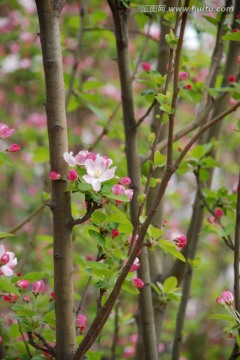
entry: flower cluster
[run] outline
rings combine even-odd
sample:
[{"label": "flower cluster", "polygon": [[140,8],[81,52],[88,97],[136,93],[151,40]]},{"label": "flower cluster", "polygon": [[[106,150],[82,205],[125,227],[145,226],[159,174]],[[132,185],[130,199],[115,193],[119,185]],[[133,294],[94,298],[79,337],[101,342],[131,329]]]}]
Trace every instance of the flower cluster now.
[{"label": "flower cluster", "polygon": [[16,258],[14,253],[6,251],[4,245],[0,245],[0,275],[12,276],[13,274],[13,270],[12,270],[17,264],[17,258]]},{"label": "flower cluster", "polygon": [[[0,140],[1,138],[4,139],[10,137],[15,131],[15,129],[10,129],[8,125],[3,123],[0,123]],[[12,144],[6,149],[5,150],[5,151],[12,152],[16,152],[20,150],[22,148],[17,144]]]},{"label": "flower cluster", "polygon": [[178,248],[178,249],[182,249],[187,243],[187,239],[185,235],[180,235],[173,240],[173,241]]},{"label": "flower cluster", "polygon": [[221,297],[216,298],[216,302],[219,304],[223,305],[227,305],[231,306],[234,300],[234,298],[233,294],[229,291],[224,291],[221,293]]},{"label": "flower cluster", "polygon": [[125,189],[125,186],[127,186],[131,184],[131,179],[129,177],[125,177],[120,180],[118,184],[115,184],[112,188],[112,192],[116,195],[126,195],[131,202],[133,195],[133,189]]}]

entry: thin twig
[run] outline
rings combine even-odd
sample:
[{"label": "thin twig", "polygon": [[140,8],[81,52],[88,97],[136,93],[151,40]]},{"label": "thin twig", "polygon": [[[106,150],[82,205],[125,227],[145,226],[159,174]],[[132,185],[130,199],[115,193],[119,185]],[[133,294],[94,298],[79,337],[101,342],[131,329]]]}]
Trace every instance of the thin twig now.
[{"label": "thin twig", "polygon": [[81,299],[78,306],[77,307],[75,314],[76,316],[77,318],[77,316],[80,312],[82,308],[83,301],[84,301],[87,291],[92,279],[92,276],[89,276],[87,283],[85,286]]},{"label": "thin twig", "polygon": [[93,201],[90,206],[86,213],[83,217],[79,219],[73,220],[71,224],[72,226],[79,225],[85,222],[90,219],[91,215],[98,209],[102,207],[102,204],[99,204]]},{"label": "thin twig", "polygon": [[[42,203],[39,207],[32,212],[28,217],[17,225],[17,226],[7,232],[14,234],[19,230],[27,223],[33,219],[31,218],[34,218],[38,213],[42,211],[46,204],[47,203]],[[6,238],[1,238],[0,240],[4,240]]]},{"label": "thin twig", "polygon": [[145,119],[151,112],[157,102],[155,98],[154,100],[150,106],[147,110],[145,114],[143,116],[139,118],[136,124],[136,128],[137,126],[138,128]]},{"label": "thin twig", "polygon": [[25,339],[22,329],[21,324],[19,320],[17,320],[18,325],[21,336],[25,347],[28,355],[30,360],[31,358],[32,360],[32,357],[28,344]]},{"label": "thin twig", "polygon": [[227,110],[223,112],[217,116],[207,124],[200,129],[194,137],[190,140],[181,153],[177,159],[175,163],[176,166],[179,166],[184,157],[191,147],[198,139],[198,138],[210,128],[226,117],[228,115],[237,110],[237,109],[240,105],[240,101],[237,102],[237,103]]},{"label": "thin twig", "polygon": [[119,331],[119,301],[117,301],[115,306],[115,310],[114,327],[114,331],[112,343],[111,354],[111,359],[109,360],[115,360],[116,358],[116,348],[118,343]]}]

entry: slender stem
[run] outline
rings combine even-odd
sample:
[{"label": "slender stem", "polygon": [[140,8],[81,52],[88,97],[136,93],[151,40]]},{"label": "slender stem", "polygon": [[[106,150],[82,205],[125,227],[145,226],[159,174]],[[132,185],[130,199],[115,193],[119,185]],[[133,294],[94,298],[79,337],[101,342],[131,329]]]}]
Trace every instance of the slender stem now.
[{"label": "slender stem", "polygon": [[17,321],[18,325],[21,336],[25,347],[28,355],[30,360],[31,358],[32,360],[32,357],[28,344],[25,339],[24,334],[22,330],[20,321],[18,319]]},{"label": "slender stem", "polygon": [[83,292],[81,299],[81,301],[80,301],[78,306],[77,307],[75,314],[76,316],[80,313],[82,306],[84,300],[88,289],[92,279],[92,276],[89,276],[88,280]]},{"label": "slender stem", "polygon": [[115,360],[116,358],[116,348],[118,343],[119,333],[119,301],[117,301],[115,307],[114,327],[114,333],[112,342],[111,355],[111,359],[109,360]]},{"label": "slender stem", "polygon": [[[179,69],[180,65],[181,53],[182,48],[185,29],[188,15],[187,11],[182,13],[182,20],[180,29],[180,33],[177,46],[174,63],[174,71],[173,90],[173,94],[171,106],[171,110],[174,112],[169,116],[168,139],[167,154],[167,165],[170,166],[172,165],[173,155],[173,143],[174,125],[174,121],[177,101],[179,89],[178,87],[179,77]],[[184,6],[188,8],[190,0],[186,0]]]}]

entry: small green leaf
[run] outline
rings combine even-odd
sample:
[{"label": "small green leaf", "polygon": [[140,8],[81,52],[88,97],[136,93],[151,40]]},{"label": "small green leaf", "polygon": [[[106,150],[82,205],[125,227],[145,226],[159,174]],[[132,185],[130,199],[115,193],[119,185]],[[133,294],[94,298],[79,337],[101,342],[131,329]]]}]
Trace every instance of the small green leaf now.
[{"label": "small green leaf", "polygon": [[223,40],[238,41],[240,41],[240,32],[231,32],[233,33],[229,33],[223,36],[222,37]]},{"label": "small green leaf", "polygon": [[7,166],[12,166],[12,163],[8,156],[4,153],[2,152],[0,152],[0,165],[5,164],[9,165]]},{"label": "small green leaf", "polygon": [[178,251],[174,244],[169,243],[169,241],[162,239],[159,241],[159,245],[161,249],[172,255],[180,260],[184,262],[186,262],[186,260],[182,253]]},{"label": "small green leaf", "polygon": [[106,240],[103,235],[96,231],[90,229],[89,232],[89,234],[98,244],[99,245],[103,248],[105,248]]},{"label": "small green leaf", "polygon": [[101,354],[99,351],[95,352],[89,350],[86,354],[88,360],[101,360],[102,355]]},{"label": "small green leaf", "polygon": [[80,192],[86,192],[93,191],[93,189],[91,185],[87,183],[79,183],[77,186]]},{"label": "small green leaf", "polygon": [[209,176],[209,172],[205,169],[203,169],[201,168],[199,172],[199,177],[200,181],[201,181],[203,182],[208,180],[210,175]]},{"label": "small green leaf", "polygon": [[137,288],[135,288],[131,281],[130,281],[127,279],[126,279],[123,284],[122,289],[125,290],[130,293],[135,294],[139,294],[139,292]]},{"label": "small green leaf", "polygon": [[49,272],[31,272],[29,273],[25,275],[24,274],[24,279],[29,280],[30,282],[34,281],[38,281],[44,278],[49,278]]},{"label": "small green leaf", "polygon": [[0,238],[14,237],[15,235],[11,233],[4,232],[0,232]]},{"label": "small green leaf", "polygon": [[231,315],[225,314],[215,314],[211,316],[210,315],[210,319],[215,319],[226,320],[232,322],[234,321],[233,317]]},{"label": "small green leaf", "polygon": [[165,293],[172,292],[175,288],[176,290],[177,285],[177,281],[176,277],[172,276],[168,278],[167,278],[163,284],[163,288]]},{"label": "small green leaf", "polygon": [[166,161],[166,157],[163,153],[162,155],[159,151],[156,151],[154,155],[154,165],[155,165],[159,167],[163,167],[165,165]]},{"label": "small green leaf", "polygon": [[215,26],[218,26],[218,22],[219,23],[215,18],[208,16],[203,16],[206,20]]},{"label": "small green leaf", "polygon": [[10,281],[9,277],[3,276],[5,277],[1,276],[3,277],[0,277],[0,290],[4,292],[9,293],[19,294],[18,290],[16,286],[10,283]]},{"label": "small green leaf", "polygon": [[51,311],[46,314],[45,315],[43,318],[44,323],[45,323],[53,327],[55,327],[56,323],[55,315],[55,311]]},{"label": "small green leaf", "polygon": [[88,108],[97,115],[97,117],[103,121],[104,123],[108,122],[109,119],[108,116],[107,116],[103,113],[101,109],[93,105],[89,104],[88,103]]},{"label": "small green leaf", "polygon": [[101,224],[102,223],[107,219],[107,215],[103,213],[100,211],[95,211],[91,216],[92,221],[97,224]]}]

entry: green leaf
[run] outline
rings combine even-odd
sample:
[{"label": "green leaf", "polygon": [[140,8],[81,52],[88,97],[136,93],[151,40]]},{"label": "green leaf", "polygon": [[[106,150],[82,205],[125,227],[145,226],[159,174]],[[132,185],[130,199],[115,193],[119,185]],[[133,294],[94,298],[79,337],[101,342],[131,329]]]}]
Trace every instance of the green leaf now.
[{"label": "green leaf", "polygon": [[98,352],[94,352],[89,350],[86,354],[88,360],[101,360],[101,356],[102,356],[101,352],[97,351]]},{"label": "green leaf", "polygon": [[89,234],[98,244],[100,246],[104,249],[106,244],[106,240],[103,236],[103,235],[98,232],[94,230],[89,229],[91,230],[87,231],[89,232]]},{"label": "green leaf", "polygon": [[44,323],[45,323],[53,327],[55,327],[56,323],[55,315],[55,311],[51,311],[47,313],[43,318]]},{"label": "green leaf", "polygon": [[177,285],[177,281],[176,277],[172,276],[168,278],[167,278],[163,284],[163,288],[165,293],[167,293],[172,292],[175,288],[176,290]]},{"label": "green leaf", "polygon": [[159,167],[163,167],[165,165],[166,161],[166,157],[165,155],[160,153],[160,151],[156,151],[154,155],[154,165],[158,166]]},{"label": "green leaf", "polygon": [[106,211],[107,211],[109,216],[108,221],[111,222],[115,222],[119,223],[119,227],[118,228],[119,232],[129,234],[132,232],[133,228],[132,224],[131,223],[127,218],[124,213],[119,210],[115,205],[111,204],[107,207]]},{"label": "green leaf", "polygon": [[229,33],[223,36],[222,37],[223,40],[238,41],[240,41],[240,32],[231,32],[233,33]]},{"label": "green leaf", "polygon": [[102,279],[104,277],[109,277],[113,275],[113,274],[112,270],[109,270],[107,265],[104,263],[92,261],[87,261],[84,266],[83,268],[85,272],[86,272],[94,277]]},{"label": "green leaf", "polygon": [[78,183],[77,188],[78,188],[80,192],[86,192],[93,191],[93,189],[91,185],[87,183]]},{"label": "green leaf", "polygon": [[38,162],[45,162],[49,161],[49,151],[47,147],[43,147],[43,146],[41,147],[37,147],[33,152],[33,161]]},{"label": "green leaf", "polygon": [[204,147],[200,145],[196,145],[191,152],[191,155],[193,158],[200,159],[203,155],[204,157],[205,151]]},{"label": "green leaf", "polygon": [[130,293],[135,294],[139,294],[139,292],[137,288],[135,288],[131,281],[130,281],[127,279],[126,279],[123,284],[122,289],[125,290]]},{"label": "green leaf", "polygon": [[90,110],[96,114],[98,118],[102,120],[104,123],[108,122],[109,119],[108,116],[107,116],[103,113],[101,109],[93,105],[89,104],[87,105]]},{"label": "green leaf", "polygon": [[95,211],[91,216],[92,221],[97,224],[101,224],[102,223],[107,219],[107,215],[103,213],[100,211]]},{"label": "green leaf", "polygon": [[38,281],[44,278],[49,278],[49,272],[31,272],[29,273],[25,275],[24,274],[24,279],[29,280],[30,282],[34,281]]},{"label": "green leaf", "polygon": [[19,294],[18,290],[16,286],[10,283],[10,281],[9,277],[3,276],[1,276],[0,279],[0,290],[7,293],[12,293]]},{"label": "green leaf", "polygon": [[162,296],[162,292],[160,288],[158,287],[160,286],[155,285],[157,284],[151,283],[151,286],[158,295],[158,296]]},{"label": "green leaf", "polygon": [[15,235],[11,233],[4,232],[0,232],[0,238],[14,237]]},{"label": "green leaf", "polygon": [[180,260],[184,262],[186,262],[186,260],[182,253],[178,251],[174,244],[169,243],[169,241],[162,239],[159,241],[159,245],[161,249],[172,255]]},{"label": "green leaf", "polygon": [[232,322],[234,321],[233,316],[226,314],[215,314],[211,316],[210,315],[210,319],[217,319],[226,320]]},{"label": "green leaf", "polygon": [[29,317],[33,317],[36,313],[36,311],[29,309],[27,309],[20,305],[14,305],[12,308],[15,312],[17,316]]},{"label": "green leaf", "polygon": [[199,172],[199,177],[200,181],[204,181],[203,182],[208,180],[209,178],[209,173],[206,169],[202,169],[202,167]]},{"label": "green leaf", "polygon": [[206,20],[215,26],[218,26],[218,22],[219,23],[215,18],[208,16],[203,16]]},{"label": "green leaf", "polygon": [[12,166],[12,163],[8,156],[4,153],[2,152],[0,152],[0,165],[5,164],[9,166]]}]

